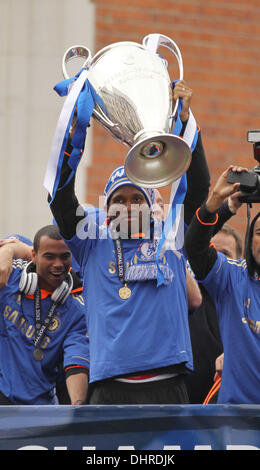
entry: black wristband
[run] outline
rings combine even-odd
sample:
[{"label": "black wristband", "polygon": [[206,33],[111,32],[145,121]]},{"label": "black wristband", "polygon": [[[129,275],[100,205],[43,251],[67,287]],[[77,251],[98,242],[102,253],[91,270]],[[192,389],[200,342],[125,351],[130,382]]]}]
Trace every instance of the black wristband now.
[{"label": "black wristband", "polygon": [[65,367],[65,377],[67,378],[72,375],[75,375],[80,373],[84,373],[88,375],[89,371],[86,367],[78,365],[74,365],[70,366],[69,365],[66,369]]}]

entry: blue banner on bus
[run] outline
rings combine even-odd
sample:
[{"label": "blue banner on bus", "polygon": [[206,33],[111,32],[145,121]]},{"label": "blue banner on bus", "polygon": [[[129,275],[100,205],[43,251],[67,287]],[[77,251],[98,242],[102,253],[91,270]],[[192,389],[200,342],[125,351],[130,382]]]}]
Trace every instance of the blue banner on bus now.
[{"label": "blue banner on bus", "polygon": [[260,406],[216,405],[189,405],[173,406],[169,405],[159,406],[155,405],[129,406],[62,406],[0,406],[0,450],[82,450],[89,451],[110,450],[149,451],[153,450],[174,452],[178,450],[260,450]]}]

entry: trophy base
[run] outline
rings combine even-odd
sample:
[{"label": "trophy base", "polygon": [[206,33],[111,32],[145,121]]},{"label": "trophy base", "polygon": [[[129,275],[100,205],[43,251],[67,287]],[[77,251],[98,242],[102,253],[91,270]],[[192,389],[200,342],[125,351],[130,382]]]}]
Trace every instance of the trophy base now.
[{"label": "trophy base", "polygon": [[136,143],[130,150],[127,155],[125,162],[125,171],[128,178],[135,184],[141,187],[148,188],[157,188],[169,185],[178,179],[186,172],[190,165],[192,156],[190,148],[186,142],[180,137],[170,134],[158,134],[144,139]]}]

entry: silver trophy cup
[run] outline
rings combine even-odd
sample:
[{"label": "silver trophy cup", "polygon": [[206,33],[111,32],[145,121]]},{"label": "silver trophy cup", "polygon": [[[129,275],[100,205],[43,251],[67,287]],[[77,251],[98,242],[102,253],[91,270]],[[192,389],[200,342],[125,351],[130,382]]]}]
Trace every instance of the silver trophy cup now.
[{"label": "silver trophy cup", "polygon": [[171,82],[167,69],[166,61],[158,55],[157,50],[160,46],[167,47],[176,57],[179,69],[179,79],[183,79],[183,71],[182,58],[178,47],[170,38],[157,34],[150,34],[144,38],[142,44],[131,42],[118,42],[103,48],[92,59],[90,50],[82,46],[74,46],[68,49],[63,56],[62,67],[64,78],[70,78],[67,69],[67,63],[71,58],[80,57],[84,59],[84,66],[88,71],[88,78],[101,100],[102,106],[96,104],[92,116],[115,138],[130,148],[125,160],[125,170],[128,177],[134,184],[144,187],[157,188],[168,185],[176,180],[185,173],[189,166],[191,159],[191,152],[189,146],[179,137],[172,134],[177,112],[178,101],[173,107]]}]

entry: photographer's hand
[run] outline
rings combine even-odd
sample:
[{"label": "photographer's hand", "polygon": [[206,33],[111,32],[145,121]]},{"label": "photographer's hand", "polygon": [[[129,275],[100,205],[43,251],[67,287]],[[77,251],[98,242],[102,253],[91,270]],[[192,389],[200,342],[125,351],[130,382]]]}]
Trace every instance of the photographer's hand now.
[{"label": "photographer's hand", "polygon": [[229,197],[235,194],[239,189],[240,183],[236,183],[232,184],[227,182],[228,175],[231,168],[235,172],[248,171],[246,168],[238,167],[231,165],[222,173],[215,186],[211,192],[207,201],[206,204],[208,211],[213,213],[217,211],[224,201]]}]

